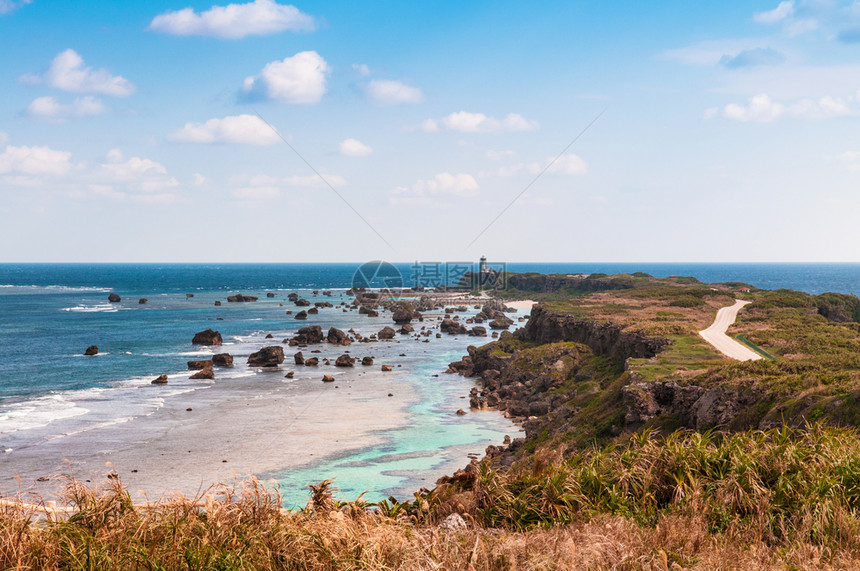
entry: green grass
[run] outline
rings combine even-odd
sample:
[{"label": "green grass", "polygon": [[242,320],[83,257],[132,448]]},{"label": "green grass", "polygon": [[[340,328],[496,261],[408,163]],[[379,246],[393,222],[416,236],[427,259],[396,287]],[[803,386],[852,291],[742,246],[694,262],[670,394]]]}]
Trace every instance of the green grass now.
[{"label": "green grass", "polygon": [[726,359],[721,355],[709,344],[700,337],[689,335],[677,335],[669,338],[673,343],[652,359],[627,359],[631,369],[644,380],[649,381],[668,376],[682,368],[689,370],[695,370],[723,365]]}]

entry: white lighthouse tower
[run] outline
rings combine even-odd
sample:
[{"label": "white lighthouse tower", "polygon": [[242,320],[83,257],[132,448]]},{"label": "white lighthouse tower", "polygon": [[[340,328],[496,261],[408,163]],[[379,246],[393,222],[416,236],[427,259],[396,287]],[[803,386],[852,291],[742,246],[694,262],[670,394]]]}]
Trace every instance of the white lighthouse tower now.
[{"label": "white lighthouse tower", "polygon": [[486,256],[481,256],[479,266],[479,270],[480,274],[486,274],[488,271],[487,264],[487,260]]}]

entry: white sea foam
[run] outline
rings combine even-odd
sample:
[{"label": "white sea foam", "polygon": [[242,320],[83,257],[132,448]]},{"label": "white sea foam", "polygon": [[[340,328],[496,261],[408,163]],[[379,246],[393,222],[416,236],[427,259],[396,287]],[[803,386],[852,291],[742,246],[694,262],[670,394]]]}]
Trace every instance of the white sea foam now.
[{"label": "white sea foam", "polygon": [[107,312],[116,312],[122,309],[114,304],[99,304],[95,305],[79,305],[71,307],[62,308],[62,311],[86,313]]},{"label": "white sea foam", "polygon": [[63,395],[55,394],[41,397],[29,401],[7,405],[4,410],[0,412],[0,434],[8,434],[16,431],[43,427],[55,421],[72,418],[86,414],[89,410],[67,400]]}]

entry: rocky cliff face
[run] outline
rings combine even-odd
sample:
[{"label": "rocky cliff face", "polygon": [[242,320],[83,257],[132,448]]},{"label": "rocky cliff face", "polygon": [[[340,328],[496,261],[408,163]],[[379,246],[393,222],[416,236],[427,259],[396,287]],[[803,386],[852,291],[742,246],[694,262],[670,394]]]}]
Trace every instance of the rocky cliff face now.
[{"label": "rocky cliff face", "polygon": [[660,337],[651,337],[639,332],[623,331],[621,327],[611,322],[599,322],[587,319],[582,319],[548,310],[540,304],[534,307],[527,325],[515,334],[523,340],[541,343],[550,343],[564,341],[586,344],[596,354],[623,361],[630,357],[641,358],[651,358],[671,342],[667,339]]}]

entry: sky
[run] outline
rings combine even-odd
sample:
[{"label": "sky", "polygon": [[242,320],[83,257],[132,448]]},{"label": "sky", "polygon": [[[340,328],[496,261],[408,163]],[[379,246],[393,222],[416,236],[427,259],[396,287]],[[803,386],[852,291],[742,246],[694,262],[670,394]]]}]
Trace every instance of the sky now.
[{"label": "sky", "polygon": [[860,2],[825,0],[598,2],[565,1],[297,2],[261,0],[233,3],[155,0],[147,2],[0,0],[0,262],[261,262],[462,261],[485,255],[494,262],[860,262]]}]

